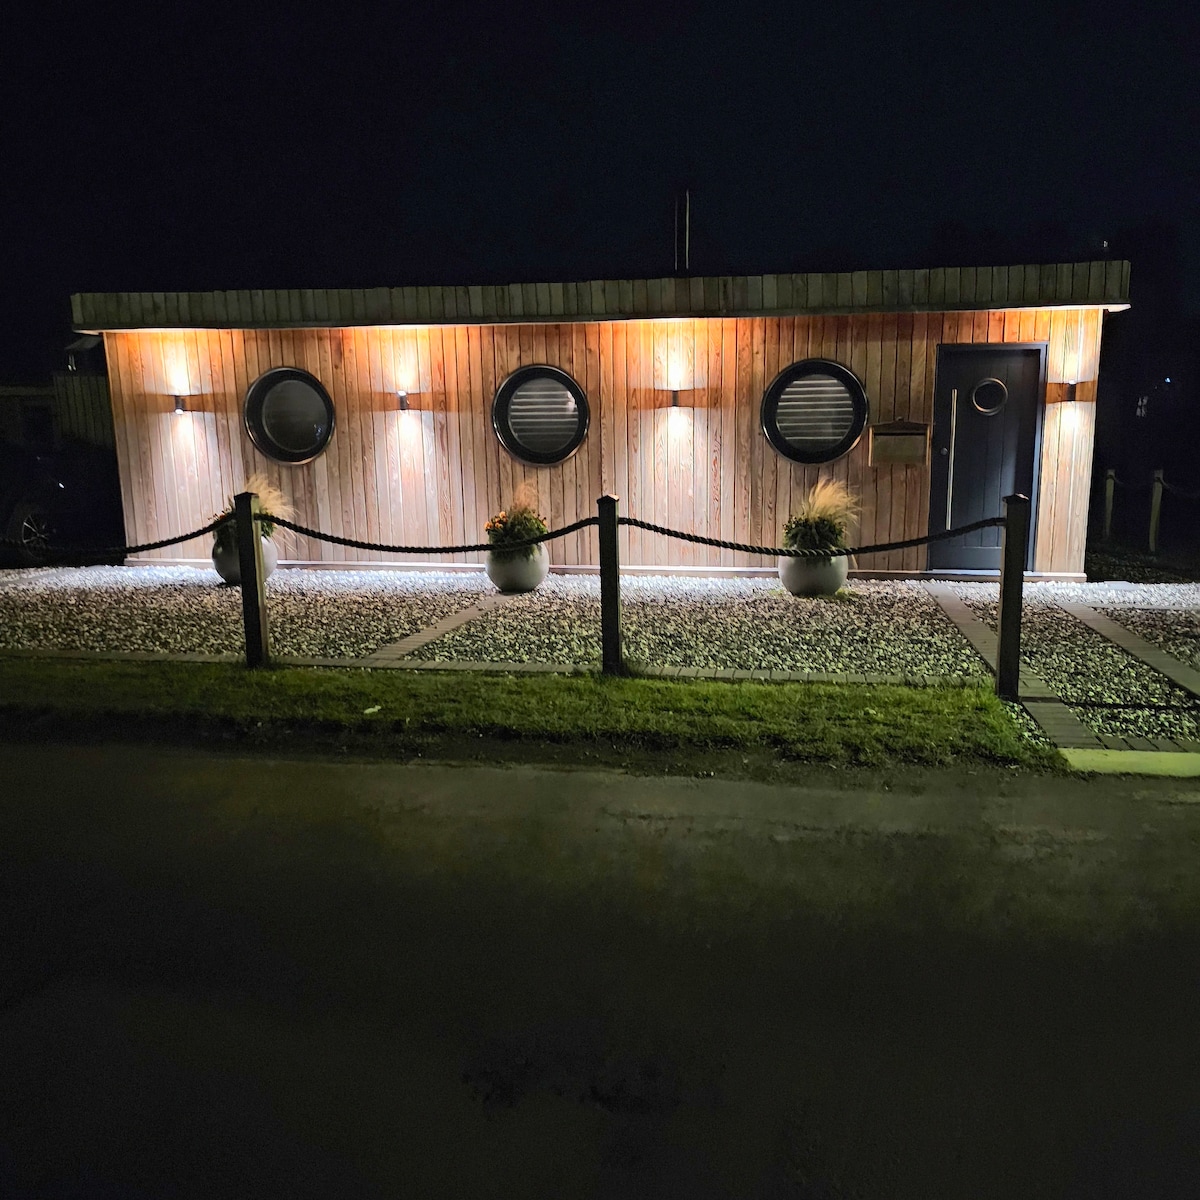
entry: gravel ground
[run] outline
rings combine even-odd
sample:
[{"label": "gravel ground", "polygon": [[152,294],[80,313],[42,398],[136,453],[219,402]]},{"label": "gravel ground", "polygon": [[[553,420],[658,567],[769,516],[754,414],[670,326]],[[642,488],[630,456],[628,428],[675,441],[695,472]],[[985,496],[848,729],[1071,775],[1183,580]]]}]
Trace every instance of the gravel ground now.
[{"label": "gravel ground", "polygon": [[[622,618],[626,657],[637,664],[719,668],[763,668],[841,672],[988,677],[986,667],[919,583],[856,581],[837,599],[804,599],[791,596],[774,580],[753,578],[698,579],[663,576],[632,576],[622,579]],[[491,613],[456,630],[416,652],[418,658],[594,664],[600,660],[599,580],[593,576],[550,576],[536,592],[514,598]]]},{"label": "gravel ground", "polygon": [[[722,668],[755,668],[988,678],[988,670],[918,582],[855,580],[838,599],[802,599],[790,596],[772,579],[629,576],[622,580],[626,656],[634,663]],[[1097,732],[1158,738],[1200,736],[1200,703],[1056,607],[1062,599],[1090,603],[1185,661],[1200,664],[1200,584],[1029,584],[1022,657]],[[242,650],[239,592],[221,585],[212,570],[180,567],[88,567],[0,573],[0,646],[237,654]],[[493,591],[483,573],[284,570],[268,581],[273,646],[281,654],[359,658],[428,626]],[[416,652],[417,659],[556,662],[592,665],[599,663],[599,580],[593,575],[551,575],[538,591],[512,600]],[[986,620],[995,624],[996,584],[953,584],[954,589]]]},{"label": "gravel ground", "polygon": [[[182,653],[240,653],[243,648],[239,589],[223,586],[212,569],[138,566],[46,569],[0,578],[0,646],[104,650],[152,650]],[[482,573],[277,570],[267,583],[272,648],[281,655],[357,658],[400,640],[471,603],[492,587]]]},{"label": "gravel ground", "polygon": [[[1114,618],[1124,620],[1134,609],[1131,601],[1154,604],[1155,621],[1163,626],[1195,619],[1184,606],[1200,591],[1195,585],[1153,585],[1133,592],[1101,584],[1034,584],[1026,588],[1022,633],[1022,661],[1045,680],[1085,724],[1097,733],[1158,739],[1200,737],[1200,702],[1159,674],[1055,606],[1055,600],[1067,599],[1104,607]],[[997,586],[953,583],[953,587],[982,619],[995,628]]]},{"label": "gravel ground", "polygon": [[1114,608],[1099,610],[1133,632],[1194,668],[1200,669],[1200,610],[1173,611],[1162,609]]}]

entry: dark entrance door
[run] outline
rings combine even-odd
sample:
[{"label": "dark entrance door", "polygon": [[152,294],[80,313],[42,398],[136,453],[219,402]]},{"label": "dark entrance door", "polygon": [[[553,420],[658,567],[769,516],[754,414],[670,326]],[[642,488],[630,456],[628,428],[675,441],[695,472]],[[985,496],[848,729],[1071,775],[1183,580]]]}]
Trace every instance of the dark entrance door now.
[{"label": "dark entrance door", "polygon": [[[1002,498],[1015,492],[1034,497],[1041,401],[1044,384],[1045,346],[948,346],[939,346],[934,401],[933,457],[931,473],[930,528],[931,534],[1003,513]],[[935,570],[994,571],[1000,567],[1001,529],[994,527],[928,545],[928,569]]]}]

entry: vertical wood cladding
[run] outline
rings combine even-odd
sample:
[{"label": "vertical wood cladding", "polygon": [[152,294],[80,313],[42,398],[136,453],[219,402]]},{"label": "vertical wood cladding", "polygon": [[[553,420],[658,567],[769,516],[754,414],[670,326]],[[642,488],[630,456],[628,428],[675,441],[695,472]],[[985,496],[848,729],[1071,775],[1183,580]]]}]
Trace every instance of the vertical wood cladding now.
[{"label": "vertical wood cladding", "polygon": [[[264,472],[291,499],[300,523],[342,536],[394,544],[451,544],[482,540],[484,524],[525,480],[535,485],[543,513],[554,527],[594,513],[596,497],[609,490],[620,496],[622,513],[712,537],[777,545],[783,523],[803,492],[823,474],[860,489],[864,509],[855,541],[868,544],[919,536],[928,528],[929,474],[927,466],[869,466],[866,435],[848,456],[825,466],[796,465],[776,454],[758,428],[761,393],[784,367],[807,357],[829,357],[852,368],[867,386],[872,422],[931,421],[937,345],[967,342],[1047,342],[1049,349],[1046,403],[1042,434],[1035,565],[1041,571],[1082,572],[1089,491],[1101,314],[1094,308],[680,319],[576,323],[262,330],[201,329],[105,333],[128,538],[135,544],[204,525],[254,470]],[[559,366],[585,387],[592,407],[592,428],[576,456],[554,467],[526,467],[503,450],[490,426],[495,388],[512,370],[535,362]],[[261,456],[245,433],[240,411],[249,384],[270,367],[291,365],[310,371],[328,387],[336,408],[336,430],[325,453],[309,464],[289,467]],[[769,565],[768,560],[621,529],[621,555],[625,564],[670,566]],[[478,561],[482,555],[394,556],[289,538],[283,557],[309,561]],[[551,561],[563,564],[595,563],[594,534],[588,531],[550,543]],[[925,566],[923,547],[861,558],[863,569],[915,571]],[[145,560],[208,557],[206,539],[140,557]],[[1075,404],[1059,404],[1071,379],[1079,380]],[[173,396],[187,395],[188,413],[175,416]],[[398,411],[396,389],[408,390],[410,410]]]}]

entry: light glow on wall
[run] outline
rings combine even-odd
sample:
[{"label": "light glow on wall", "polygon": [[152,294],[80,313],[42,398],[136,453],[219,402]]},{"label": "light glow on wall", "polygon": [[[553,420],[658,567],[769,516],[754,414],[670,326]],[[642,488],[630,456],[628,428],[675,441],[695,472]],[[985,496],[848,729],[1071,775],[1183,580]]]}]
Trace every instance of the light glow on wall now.
[{"label": "light glow on wall", "polygon": [[671,318],[652,322],[653,362],[653,387],[657,390],[672,392],[692,389],[697,386],[695,378],[695,321]]},{"label": "light glow on wall", "polygon": [[164,378],[163,377],[164,390],[168,395],[184,397],[198,393],[199,388],[199,380],[193,381],[189,373],[186,348],[181,337],[163,336],[160,341]]},{"label": "light glow on wall", "polygon": [[1047,365],[1047,382],[1054,384],[1076,384],[1095,380],[1098,372],[1099,323],[1100,317],[1098,312],[1081,308],[1056,311],[1053,315]]},{"label": "light glow on wall", "polygon": [[673,441],[678,439],[691,432],[693,423],[693,411],[690,407],[678,406],[672,406],[666,411],[668,437]]},{"label": "light glow on wall", "polygon": [[385,391],[393,393],[402,392],[408,394],[411,408],[413,394],[427,389],[422,387],[422,382],[418,349],[418,330],[408,328],[391,330],[388,337],[394,353],[382,355],[383,386]]}]

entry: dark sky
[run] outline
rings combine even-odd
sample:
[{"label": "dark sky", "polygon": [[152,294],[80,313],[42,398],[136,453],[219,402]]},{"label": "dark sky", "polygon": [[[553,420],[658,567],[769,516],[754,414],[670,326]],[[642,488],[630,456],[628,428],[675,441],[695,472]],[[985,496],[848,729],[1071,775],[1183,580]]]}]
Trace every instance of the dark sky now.
[{"label": "dark sky", "polygon": [[530,6],[488,3],[280,8],[269,17],[242,5],[224,17],[210,8],[48,7],[4,49],[0,209],[5,242],[0,382],[25,380],[56,364],[68,328],[71,291],[387,285],[654,275],[672,272],[672,193],[686,183],[694,190],[692,271],[714,273],[1048,260],[1110,253],[1133,257],[1135,298],[1167,303],[1181,278],[1185,305],[1200,308],[1200,67],[1193,6],[1128,6],[1120,19],[1098,4],[856,5],[852,3]]}]

